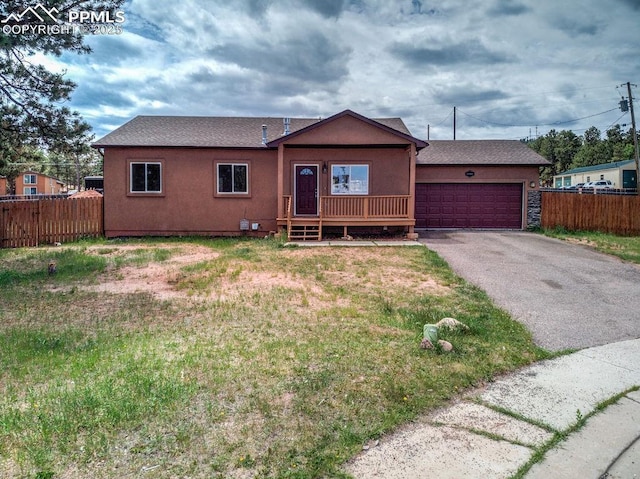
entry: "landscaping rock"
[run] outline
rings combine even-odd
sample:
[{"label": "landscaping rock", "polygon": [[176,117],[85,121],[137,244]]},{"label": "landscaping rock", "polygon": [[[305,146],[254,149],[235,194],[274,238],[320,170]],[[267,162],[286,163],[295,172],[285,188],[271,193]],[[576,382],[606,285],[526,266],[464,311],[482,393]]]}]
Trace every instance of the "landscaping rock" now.
[{"label": "landscaping rock", "polygon": [[450,342],[443,340],[439,340],[438,343],[442,349],[442,350],[446,352],[450,352],[453,351],[453,346]]},{"label": "landscaping rock", "polygon": [[469,327],[465,324],[461,322],[454,318],[447,317],[440,320],[436,325],[438,328],[447,329],[454,331],[468,331]]},{"label": "landscaping rock", "polygon": [[428,338],[424,338],[421,342],[420,344],[420,348],[423,349],[433,349],[434,347],[432,343]]}]

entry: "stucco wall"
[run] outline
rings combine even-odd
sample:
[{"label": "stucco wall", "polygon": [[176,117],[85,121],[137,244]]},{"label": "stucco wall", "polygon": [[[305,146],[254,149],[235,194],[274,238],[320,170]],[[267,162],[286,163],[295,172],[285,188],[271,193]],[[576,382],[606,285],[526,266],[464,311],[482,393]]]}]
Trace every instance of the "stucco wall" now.
[{"label": "stucco wall", "polygon": [[[222,150],[175,148],[109,148],[105,150],[104,171],[105,221],[105,232],[107,236],[201,234],[240,234],[240,219],[246,218],[251,222],[261,223],[257,235],[276,229],[277,199],[277,152],[273,150]],[[249,163],[249,194],[224,197],[216,194],[216,184],[215,165],[216,161]],[[129,162],[133,161],[160,161],[162,165],[162,192],[158,194],[130,194],[129,189]]]},{"label": "stucco wall", "polygon": [[[410,169],[409,154],[405,147],[379,149],[369,148],[331,148],[315,149],[285,148],[284,160],[284,195],[292,195],[294,164],[312,164],[317,165],[320,176],[320,196],[331,196],[331,179],[332,165],[343,165],[364,164],[369,165],[369,195],[409,195],[409,179]],[[323,165],[326,165],[326,173],[323,173]]]},{"label": "stucco wall", "polygon": [[[430,165],[418,164],[416,170],[416,183],[432,183],[453,182],[470,183],[468,182],[492,183],[522,182],[527,186],[527,190],[532,189],[537,189],[539,181],[539,168],[536,166],[486,166],[466,165],[458,166]],[[474,172],[473,176],[468,177],[465,173],[470,171]],[[533,180],[535,187],[530,189],[529,185]]]}]

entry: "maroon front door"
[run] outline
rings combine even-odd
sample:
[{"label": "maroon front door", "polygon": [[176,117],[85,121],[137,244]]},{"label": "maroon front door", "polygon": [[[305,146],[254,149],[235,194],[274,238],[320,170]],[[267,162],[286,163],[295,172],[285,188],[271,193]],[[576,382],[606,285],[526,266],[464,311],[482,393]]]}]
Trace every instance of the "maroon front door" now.
[{"label": "maroon front door", "polygon": [[295,200],[296,204],[295,215],[314,216],[318,214],[317,191],[318,184],[317,182],[318,168],[313,166],[295,166]]}]

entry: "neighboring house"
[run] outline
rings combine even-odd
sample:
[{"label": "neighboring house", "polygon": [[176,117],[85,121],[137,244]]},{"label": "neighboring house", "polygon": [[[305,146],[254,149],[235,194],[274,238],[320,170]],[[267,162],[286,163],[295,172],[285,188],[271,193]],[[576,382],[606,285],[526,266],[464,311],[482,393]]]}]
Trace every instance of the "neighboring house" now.
[{"label": "neighboring house", "polygon": [[526,227],[530,193],[539,190],[539,168],[550,163],[521,141],[501,140],[433,140],[418,154],[416,181],[416,228],[442,228],[519,229]]},{"label": "neighboring house", "polygon": [[553,184],[555,188],[560,188],[572,186],[582,183],[601,180],[610,180],[615,188],[637,188],[636,167],[634,159],[626,161],[620,161],[603,164],[572,169],[554,176]]},{"label": "neighboring house", "polygon": [[[449,164],[440,164],[437,156],[431,157],[426,142],[413,137],[400,118],[370,119],[348,110],[325,119],[304,119],[138,116],[93,144],[104,153],[104,224],[106,237],[192,234],[215,235],[260,234],[286,227],[291,238],[317,239],[329,230],[344,235],[356,228],[401,230],[413,236],[415,227],[430,226],[422,220],[428,207],[422,200],[424,184],[516,184],[519,195],[519,221],[493,227],[524,228],[527,190],[538,188],[538,165],[547,164],[545,160],[520,142],[495,142],[514,156],[507,159],[495,156],[492,150],[470,159],[463,156]],[[479,194],[490,193],[494,199],[494,211],[499,213],[504,194],[482,190]],[[474,169],[474,177],[464,175]],[[445,146],[447,142],[431,142]]]},{"label": "neighboring house", "polygon": [[40,173],[32,171],[27,171],[17,175],[15,182],[15,193],[18,195],[54,195],[61,194],[65,185],[59,180],[53,177]]},{"label": "neighboring house", "polygon": [[8,195],[8,181],[6,176],[4,176],[0,175],[0,196],[3,196]]}]

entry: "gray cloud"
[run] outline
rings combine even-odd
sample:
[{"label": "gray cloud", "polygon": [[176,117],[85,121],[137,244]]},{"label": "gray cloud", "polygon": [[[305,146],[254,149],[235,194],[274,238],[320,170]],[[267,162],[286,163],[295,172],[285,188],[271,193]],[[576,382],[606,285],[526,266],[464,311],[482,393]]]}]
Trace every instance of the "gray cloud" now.
[{"label": "gray cloud", "polygon": [[478,88],[471,84],[465,83],[466,84],[449,85],[445,88],[441,87],[434,92],[441,103],[452,105],[474,105],[480,103],[491,104],[497,100],[502,100],[510,97],[506,92],[496,89],[490,89]]},{"label": "gray cloud", "polygon": [[481,64],[486,65],[510,62],[509,55],[499,52],[495,52],[488,49],[479,41],[468,41],[460,43],[447,45],[435,48],[419,47],[406,43],[396,43],[391,45],[390,52],[394,55],[396,55],[408,66],[416,69],[427,68],[431,66],[454,66],[464,64]]},{"label": "gray cloud", "polygon": [[339,17],[347,6],[347,2],[344,0],[324,0],[320,1],[316,0],[302,0],[301,4],[303,4],[308,8],[320,14],[326,18],[335,18]]},{"label": "gray cloud", "polygon": [[570,18],[565,16],[555,17],[552,23],[556,28],[562,31],[571,37],[584,36],[593,36],[597,34],[600,29],[599,25],[592,21],[581,21],[575,18]]},{"label": "gray cloud", "polygon": [[244,68],[259,71],[263,73],[307,81],[314,84],[338,81],[348,74],[347,62],[351,49],[331,40],[321,32],[310,32],[305,35],[289,38],[276,45],[265,39],[264,43],[256,45],[247,45],[239,43],[229,43],[210,49],[208,53],[217,60],[238,65]]},{"label": "gray cloud", "polygon": [[533,10],[531,8],[521,3],[510,0],[498,0],[488,11],[489,15],[502,16],[518,16],[529,12]]}]

